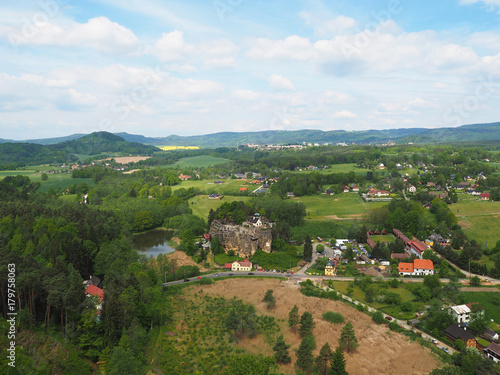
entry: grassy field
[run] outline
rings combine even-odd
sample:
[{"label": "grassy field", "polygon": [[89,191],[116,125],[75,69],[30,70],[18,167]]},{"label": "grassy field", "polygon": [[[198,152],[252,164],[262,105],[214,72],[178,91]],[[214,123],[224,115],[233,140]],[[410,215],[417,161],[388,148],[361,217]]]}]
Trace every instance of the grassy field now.
[{"label": "grassy field", "polygon": [[310,170],[308,169],[301,172],[297,169],[293,172],[301,173],[308,172],[315,172],[324,174],[339,173],[348,173],[352,171],[356,173],[357,174],[367,174],[365,173],[369,171],[369,169],[358,168],[355,163],[347,163],[343,164],[336,164],[332,165],[329,167],[324,169],[320,168],[316,170]]},{"label": "grassy field", "polygon": [[463,194],[459,195],[460,200],[456,203],[450,206],[451,211],[458,217],[459,223],[466,233],[471,239],[475,239],[483,245],[487,242],[488,246],[491,247],[500,239],[500,202],[482,201],[475,197]]},{"label": "grassy field", "polygon": [[500,293],[480,292],[466,292],[463,288],[462,292],[465,296],[467,302],[478,302],[484,306],[486,310],[485,314],[488,320],[493,319],[496,323],[500,322]]},{"label": "grassy field", "polygon": [[205,195],[199,195],[189,200],[189,205],[193,212],[193,214],[206,219],[208,216],[210,209],[216,210],[221,204],[228,202],[230,203],[234,201],[245,201],[251,199],[250,197],[241,196],[241,197],[230,196],[226,196],[221,200],[211,200]]},{"label": "grassy field", "polygon": [[208,194],[215,193],[222,194],[226,193],[228,194],[237,192],[239,193],[241,187],[247,187],[248,191],[252,191],[258,188],[258,185],[252,184],[248,184],[247,180],[227,179],[221,184],[215,184],[213,179],[208,180],[193,180],[183,181],[178,185],[172,186],[172,190],[174,191],[178,189],[183,188],[187,189],[191,187],[198,188],[203,192]]},{"label": "grassy field", "polygon": [[389,235],[372,235],[371,238],[376,242],[387,242],[391,243],[395,241],[395,237],[391,234],[387,234]]},{"label": "grassy field", "polygon": [[318,220],[341,220],[348,219],[365,218],[368,212],[368,210],[386,205],[388,202],[364,202],[357,193],[344,193],[331,196],[324,195],[308,196],[294,198],[294,200],[302,202],[306,205],[307,219]]},{"label": "grassy field", "polygon": [[230,160],[215,157],[207,155],[201,155],[198,156],[182,158],[174,164],[168,165],[167,164],[166,168],[182,168],[187,167],[200,168],[202,167],[207,168],[207,167],[228,162]]}]

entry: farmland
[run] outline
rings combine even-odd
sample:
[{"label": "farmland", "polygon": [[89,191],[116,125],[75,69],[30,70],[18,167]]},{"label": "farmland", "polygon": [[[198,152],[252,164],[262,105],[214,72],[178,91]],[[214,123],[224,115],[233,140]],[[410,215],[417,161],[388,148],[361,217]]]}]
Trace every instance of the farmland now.
[{"label": "farmland", "polygon": [[179,185],[172,186],[172,190],[174,191],[181,188],[188,189],[192,187],[199,189],[203,192],[207,194],[215,193],[220,194],[226,193],[228,194],[235,193],[239,193],[241,187],[247,187],[249,191],[255,190],[259,186],[252,184],[247,184],[247,180],[239,180],[233,179],[219,180],[224,182],[222,183],[214,183],[215,179],[211,179],[209,180],[192,180],[182,181]]}]

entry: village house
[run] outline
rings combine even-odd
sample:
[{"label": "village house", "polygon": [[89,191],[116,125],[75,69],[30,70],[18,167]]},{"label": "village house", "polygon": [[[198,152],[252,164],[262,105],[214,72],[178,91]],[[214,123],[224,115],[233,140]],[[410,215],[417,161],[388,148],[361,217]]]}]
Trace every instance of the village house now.
[{"label": "village house", "polygon": [[246,259],[242,261],[236,261],[232,263],[228,263],[231,265],[231,270],[234,271],[251,271],[252,269],[252,263],[247,259]]},{"label": "village house", "polygon": [[480,199],[483,200],[490,200],[490,193],[483,193],[480,195]]},{"label": "village house", "polygon": [[408,242],[406,245],[406,251],[409,255],[413,255],[412,254],[416,256],[420,259],[422,259],[422,255],[425,250],[429,248],[429,246],[417,239],[418,240],[413,240]]},{"label": "village house", "polygon": [[337,264],[334,260],[330,259],[326,265],[325,268],[325,276],[334,276],[335,274],[335,270],[337,266]]},{"label": "village house", "polygon": [[95,306],[98,311],[101,311],[102,307],[103,295],[104,293],[102,289],[96,286],[91,284],[85,290],[86,297],[94,297],[96,300]]},{"label": "village house", "polygon": [[415,193],[417,189],[416,188],[416,187],[410,184],[409,185],[407,189],[407,191],[411,193]]},{"label": "village house", "polygon": [[500,344],[492,342],[488,347],[484,349],[485,356],[490,359],[494,361],[495,363],[499,363],[500,361]]},{"label": "village house", "polygon": [[375,197],[389,196],[390,194],[390,192],[385,190],[378,190],[372,187],[367,193],[367,196],[371,196],[372,197],[377,196]]},{"label": "village house", "polygon": [[354,192],[359,192],[359,188],[357,184],[351,184],[350,189]]},{"label": "village house", "polygon": [[422,276],[435,274],[434,273],[433,261],[426,259],[416,259],[411,263],[400,262],[398,266],[398,271],[401,276]]},{"label": "village house", "polygon": [[453,324],[448,326],[445,331],[445,335],[450,341],[454,342],[459,339],[463,341],[466,345],[466,347],[478,347],[478,344],[474,336],[468,331],[466,327],[462,327],[461,325],[457,324]]},{"label": "village house", "polygon": [[182,181],[185,181],[191,178],[191,176],[182,174],[180,174],[179,177]]},{"label": "village house", "polygon": [[350,191],[348,186],[344,186],[343,192],[346,193],[348,193]]},{"label": "village house", "polygon": [[326,195],[334,195],[334,190],[332,189],[326,189],[326,192],[325,190]]},{"label": "village house", "polygon": [[456,305],[458,306],[453,306],[449,307],[448,311],[459,324],[462,323],[468,323],[470,320],[470,316],[471,312],[470,308],[466,305]]}]

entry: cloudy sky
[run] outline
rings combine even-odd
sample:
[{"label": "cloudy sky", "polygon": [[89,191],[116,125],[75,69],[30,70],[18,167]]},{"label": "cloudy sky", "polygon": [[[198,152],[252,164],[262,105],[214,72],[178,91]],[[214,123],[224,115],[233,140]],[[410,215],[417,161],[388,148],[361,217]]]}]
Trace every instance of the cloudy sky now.
[{"label": "cloudy sky", "polygon": [[472,123],[500,121],[500,0],[357,0],[198,0],[86,0],[20,0],[0,3],[0,138],[13,139],[43,138],[103,130],[157,136],[203,134],[224,131],[253,131],[273,129],[338,129],[353,130],[419,127],[449,127]]}]

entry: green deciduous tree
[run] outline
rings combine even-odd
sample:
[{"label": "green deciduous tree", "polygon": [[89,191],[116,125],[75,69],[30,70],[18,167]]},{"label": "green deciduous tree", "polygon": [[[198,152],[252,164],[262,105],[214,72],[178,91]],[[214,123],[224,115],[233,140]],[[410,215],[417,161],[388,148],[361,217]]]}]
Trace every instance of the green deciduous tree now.
[{"label": "green deciduous tree", "polygon": [[339,341],[339,345],[342,349],[347,351],[348,352],[354,351],[359,346],[352,323],[348,322],[349,323],[346,323],[341,332],[341,335]]},{"label": "green deciduous tree", "polygon": [[307,235],[305,239],[304,244],[303,258],[308,262],[310,262],[312,259],[312,254],[313,248],[311,239],[309,235]]}]

